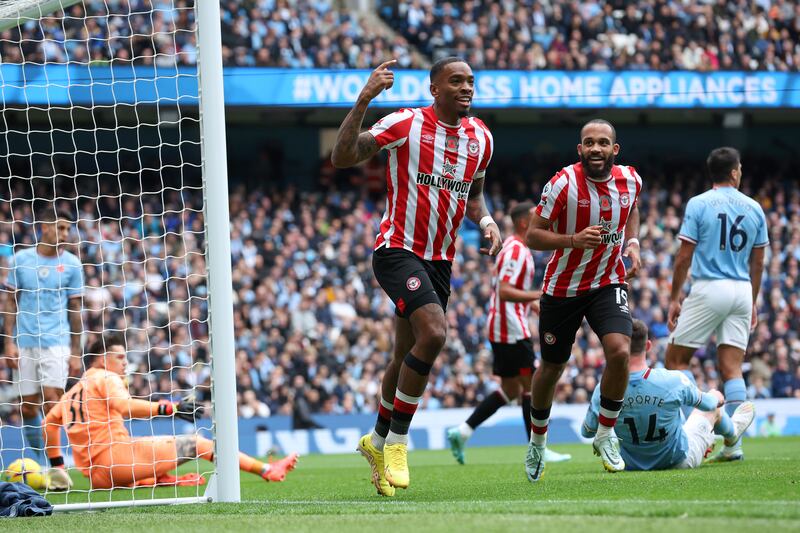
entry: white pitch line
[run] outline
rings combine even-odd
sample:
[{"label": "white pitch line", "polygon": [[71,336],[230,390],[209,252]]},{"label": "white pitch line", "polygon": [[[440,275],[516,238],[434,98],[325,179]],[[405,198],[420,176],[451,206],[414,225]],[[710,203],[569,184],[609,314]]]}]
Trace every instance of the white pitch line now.
[{"label": "white pitch line", "polygon": [[749,504],[783,506],[791,505],[795,506],[800,505],[800,501],[792,500],[593,500],[525,500],[461,500],[426,502],[381,499],[373,501],[353,500],[271,500],[264,501],[254,500],[241,501],[241,503],[249,504],[292,505],[363,505],[367,506],[384,505],[393,505],[398,506],[439,504],[443,505],[456,504],[465,504],[476,505],[497,503],[505,505],[512,504],[524,505],[528,507],[538,504],[598,504],[603,505],[626,504],[669,504],[692,505],[732,505]]}]

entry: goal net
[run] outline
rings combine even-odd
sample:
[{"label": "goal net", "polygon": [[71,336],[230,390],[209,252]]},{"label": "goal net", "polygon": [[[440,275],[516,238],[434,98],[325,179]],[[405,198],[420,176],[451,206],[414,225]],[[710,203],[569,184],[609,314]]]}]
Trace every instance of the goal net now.
[{"label": "goal net", "polygon": [[[6,479],[42,486],[48,499],[63,509],[216,500],[220,467],[219,431],[220,397],[228,415],[235,404],[235,389],[218,381],[220,369],[233,376],[232,357],[225,348],[233,332],[218,330],[229,325],[230,301],[223,291],[211,289],[230,278],[227,231],[210,238],[211,226],[227,228],[227,185],[221,91],[221,60],[213,39],[219,40],[219,2],[184,0],[0,0],[0,80],[2,135],[0,142],[0,317],[0,469]],[[63,460],[74,486],[56,493],[47,469]],[[217,444],[216,463],[195,459],[205,438]],[[235,411],[226,423],[225,433],[236,433]],[[202,98],[208,86],[219,92],[215,98]],[[239,499],[229,491],[223,500]],[[212,351],[221,354],[212,364]]]}]

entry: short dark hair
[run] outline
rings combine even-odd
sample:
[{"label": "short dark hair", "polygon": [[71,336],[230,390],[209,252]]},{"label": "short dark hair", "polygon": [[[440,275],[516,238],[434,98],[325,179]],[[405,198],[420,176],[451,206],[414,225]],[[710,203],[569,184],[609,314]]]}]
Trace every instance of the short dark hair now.
[{"label": "short dark hair", "polygon": [[630,350],[631,354],[637,354],[645,351],[648,338],[648,327],[643,321],[636,319],[633,322],[633,330],[631,338],[631,345]]},{"label": "short dark hair", "polygon": [[84,362],[85,368],[91,367],[96,359],[106,353],[109,347],[116,345],[126,346],[124,336],[117,332],[107,332],[90,345],[84,356]]},{"label": "short dark hair", "polygon": [[55,222],[58,220],[72,220],[71,214],[64,210],[56,208],[53,204],[39,208],[36,214],[36,221],[40,223],[50,223]]},{"label": "short dark hair", "polygon": [[715,183],[719,183],[728,181],[733,170],[738,168],[740,161],[740,155],[739,151],[731,147],[721,147],[712,150],[707,159],[706,164],[711,180]]},{"label": "short dark hair", "polygon": [[513,223],[516,224],[519,219],[524,218],[530,217],[530,211],[534,206],[533,202],[529,201],[525,201],[515,205],[510,211],[509,213]]},{"label": "short dark hair", "polygon": [[431,67],[429,77],[431,84],[440,73],[446,65],[457,62],[461,62],[466,63],[462,58],[455,56],[450,56],[437,60]]},{"label": "short dark hair", "polygon": [[590,125],[595,124],[599,124],[608,126],[611,130],[612,134],[612,142],[616,142],[617,138],[616,130],[614,126],[608,121],[604,119],[600,118],[596,118],[589,121],[582,126],[581,131],[581,142],[582,140],[582,133],[585,128]]}]

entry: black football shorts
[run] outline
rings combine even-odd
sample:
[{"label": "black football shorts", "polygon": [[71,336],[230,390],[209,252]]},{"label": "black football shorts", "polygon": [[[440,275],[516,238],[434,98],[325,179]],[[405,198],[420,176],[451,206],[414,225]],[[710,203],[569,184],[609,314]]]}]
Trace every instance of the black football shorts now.
[{"label": "black football shorts", "polygon": [[541,297],[539,329],[542,360],[561,365],[569,360],[577,332],[585,316],[592,330],[601,338],[610,333],[619,333],[630,337],[632,333],[632,320],[627,303],[627,287],[623,284],[613,284],[593,290],[585,294],[572,297],[555,297],[545,294]]},{"label": "black football shorts", "polygon": [[387,248],[383,247],[374,251],[372,262],[376,279],[391,300],[395,303],[397,316],[408,319],[414,311],[424,305],[431,303],[439,305],[446,311],[450,293],[451,261],[429,261],[422,259],[412,252],[399,248]]},{"label": "black football shorts", "polygon": [[529,375],[533,372],[535,355],[532,342],[530,338],[518,340],[515,344],[491,342],[493,354],[493,374],[502,377],[517,377],[523,375]]}]

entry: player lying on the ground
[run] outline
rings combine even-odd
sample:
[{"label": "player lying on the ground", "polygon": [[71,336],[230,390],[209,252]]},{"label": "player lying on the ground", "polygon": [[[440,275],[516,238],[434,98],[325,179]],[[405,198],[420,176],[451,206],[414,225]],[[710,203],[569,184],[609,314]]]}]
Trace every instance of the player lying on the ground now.
[{"label": "player lying on the ground", "polygon": [[[132,438],[124,425],[124,419],[148,419],[158,416],[178,416],[190,421],[202,414],[202,407],[186,400],[176,403],[165,400],[154,402],[131,398],[123,381],[127,360],[123,338],[110,334],[95,343],[86,357],[87,370],[78,383],[65,393],[46,417],[44,435],[47,454],[51,465],[51,490],[67,490],[72,483],[65,469],[60,444],[60,429],[65,427],[76,465],[91,482],[92,488],[96,489],[173,483],[193,480],[178,478],[168,474],[181,464],[197,458],[213,461],[213,441],[197,435],[187,435]],[[293,453],[278,462],[266,464],[240,452],[239,457],[240,469],[259,475],[267,481],[283,481],[287,473],[296,467],[297,454]],[[203,482],[195,475],[188,475],[198,483]]]},{"label": "player lying on the ground", "polygon": [[[721,407],[724,403],[724,396],[718,390],[702,393],[681,371],[647,368],[645,354],[652,344],[647,338],[647,327],[641,320],[634,320],[631,344],[630,376],[620,417],[622,424],[617,426],[617,435],[621,444],[621,451],[627,470],[685,469],[698,467],[715,441],[714,433],[723,436],[726,444],[735,443],[753,421],[755,413],[753,402],[742,402],[730,418]],[[583,437],[590,438],[596,433],[598,423],[599,392],[596,388],[582,428]],[[682,405],[695,407],[688,419],[683,424]]]}]

